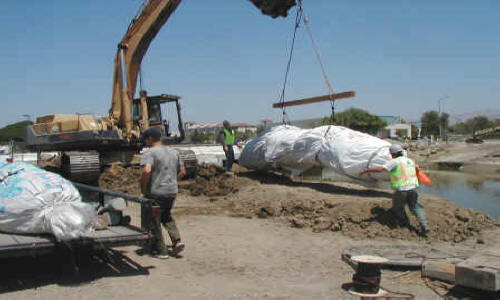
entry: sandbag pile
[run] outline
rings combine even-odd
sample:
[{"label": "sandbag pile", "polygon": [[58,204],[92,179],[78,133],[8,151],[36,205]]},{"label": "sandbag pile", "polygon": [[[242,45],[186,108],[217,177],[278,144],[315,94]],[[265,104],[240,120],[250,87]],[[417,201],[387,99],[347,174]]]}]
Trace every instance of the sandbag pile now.
[{"label": "sandbag pile", "polygon": [[93,206],[83,202],[78,191],[69,181],[58,175],[41,169],[31,164],[20,162],[0,163],[0,231],[4,232],[24,234],[53,234],[57,240],[68,240],[88,235],[93,229],[93,223],[96,217],[96,212]]},{"label": "sandbag pile", "polygon": [[340,126],[322,126],[311,129],[303,129],[288,125],[280,125],[272,128],[262,133],[247,143],[240,156],[239,163],[246,168],[257,170],[264,170],[274,168],[281,168],[291,171],[293,176],[299,175],[309,169],[316,167],[333,170],[342,175],[357,179],[371,179],[388,180],[388,173],[373,173],[364,175],[360,178],[359,174],[362,169],[385,165],[391,158],[388,149],[391,144],[376,137]]}]

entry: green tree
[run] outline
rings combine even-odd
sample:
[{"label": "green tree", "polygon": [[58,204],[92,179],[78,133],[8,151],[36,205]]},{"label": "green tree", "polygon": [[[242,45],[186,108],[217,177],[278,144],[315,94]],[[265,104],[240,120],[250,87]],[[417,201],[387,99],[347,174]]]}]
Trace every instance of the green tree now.
[{"label": "green tree", "polygon": [[477,117],[467,119],[465,122],[456,123],[453,127],[453,132],[459,134],[470,134],[476,131],[490,128],[494,126],[494,121],[488,119],[487,117],[483,116],[475,116]]},{"label": "green tree", "polygon": [[421,123],[422,129],[421,134],[424,136],[435,135],[439,135],[439,124],[440,120],[439,115],[437,111],[432,110],[430,111],[425,111],[421,118]]},{"label": "green tree", "polygon": [[473,132],[484,129],[490,128],[494,126],[494,122],[490,120],[485,116],[476,116],[476,117],[466,120],[466,122],[465,123],[469,130],[469,132]]},{"label": "green tree", "polygon": [[419,131],[418,127],[412,124],[411,125],[411,133],[412,139],[416,139],[418,136]]},{"label": "green tree", "polygon": [[[333,124],[350,128],[359,131],[371,134],[376,134],[381,129],[388,125],[385,121],[384,121],[364,110],[355,108],[351,108],[339,113],[335,114],[335,121]],[[331,115],[330,117],[326,117],[321,121],[322,125],[332,125],[332,121]]]},{"label": "green tree", "polygon": [[447,113],[441,113],[440,117],[439,115],[439,120],[441,128],[441,134],[442,136],[446,136],[446,132],[448,131],[449,125],[449,114]]},{"label": "green tree", "polygon": [[204,143],[208,142],[216,140],[215,139],[215,135],[213,134],[198,132],[200,131],[196,130],[195,131],[191,137],[191,141],[194,143]]},{"label": "green tree", "polygon": [[460,122],[453,125],[452,128],[453,133],[458,134],[465,134],[470,133],[470,129],[468,125],[467,124],[463,122]]},{"label": "green tree", "polygon": [[21,122],[20,122],[8,125],[2,128],[0,128],[0,142],[7,142],[11,140],[22,141],[24,138],[24,127],[28,125],[31,125],[33,123],[30,121],[23,121]]},{"label": "green tree", "polygon": [[255,137],[257,133],[250,130],[245,130],[245,131],[241,133],[237,133],[236,136],[239,141],[244,141],[249,140]]}]

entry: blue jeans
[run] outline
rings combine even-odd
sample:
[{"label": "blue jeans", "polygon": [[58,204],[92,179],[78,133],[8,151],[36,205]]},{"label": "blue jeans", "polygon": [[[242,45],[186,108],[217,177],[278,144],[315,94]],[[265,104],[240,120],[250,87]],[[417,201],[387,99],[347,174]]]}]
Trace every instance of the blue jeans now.
[{"label": "blue jeans", "polygon": [[405,205],[408,204],[410,211],[415,215],[424,231],[428,229],[424,210],[420,204],[418,198],[418,194],[415,189],[407,191],[396,191],[394,195],[392,211],[395,213],[400,222],[407,224],[409,223],[408,217],[405,210]]},{"label": "blue jeans", "polygon": [[233,145],[228,145],[228,151],[225,151],[226,159],[225,170],[227,171],[231,171],[232,166],[234,162],[234,154]]}]

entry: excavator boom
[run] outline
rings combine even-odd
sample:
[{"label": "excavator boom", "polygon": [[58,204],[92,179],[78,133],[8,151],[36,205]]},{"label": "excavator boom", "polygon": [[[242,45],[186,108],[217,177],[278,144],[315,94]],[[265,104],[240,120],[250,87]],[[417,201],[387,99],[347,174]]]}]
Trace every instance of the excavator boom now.
[{"label": "excavator boom", "polygon": [[150,44],[161,28],[180,4],[181,0],[149,0],[144,6],[139,16],[133,20],[124,36],[118,45],[117,53],[115,59],[112,100],[112,106],[110,112],[110,117],[118,122],[125,130],[126,138],[131,139],[131,105],[136,89],[138,76],[142,60]]},{"label": "excavator boom", "polygon": [[[110,118],[124,130],[124,137],[130,140],[132,136],[132,129],[131,106],[135,94],[138,76],[142,60],[150,44],[161,28],[167,21],[170,16],[178,7],[182,0],[149,0],[144,6],[138,17],[132,20],[131,24],[118,46],[117,52],[115,58],[112,97],[112,106],[110,110]],[[295,0],[249,0],[265,14],[275,18],[279,16],[285,17],[289,9],[296,4]],[[147,113],[143,108],[143,114],[142,118],[143,122],[147,119]],[[147,128],[147,123],[142,125]]]}]

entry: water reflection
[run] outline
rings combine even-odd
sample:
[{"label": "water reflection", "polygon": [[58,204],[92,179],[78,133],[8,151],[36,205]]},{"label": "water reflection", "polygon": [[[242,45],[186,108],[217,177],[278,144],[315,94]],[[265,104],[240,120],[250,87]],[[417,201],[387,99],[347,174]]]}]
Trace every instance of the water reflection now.
[{"label": "water reflection", "polygon": [[[480,211],[500,220],[500,180],[497,178],[487,178],[478,174],[448,171],[428,171],[427,173],[434,183],[433,187],[423,186],[419,187],[419,192],[435,195],[449,200],[459,205]],[[316,173],[310,174],[310,178],[323,179],[334,181],[349,181],[349,179],[329,171],[324,171],[322,176]],[[377,185],[380,187],[390,189],[388,184]]]},{"label": "water reflection", "polygon": [[459,205],[481,211],[500,220],[500,181],[491,179],[484,178],[478,175],[458,172],[430,171],[429,175],[435,185],[431,187],[425,186],[420,187],[420,192],[431,194],[448,199]]}]

